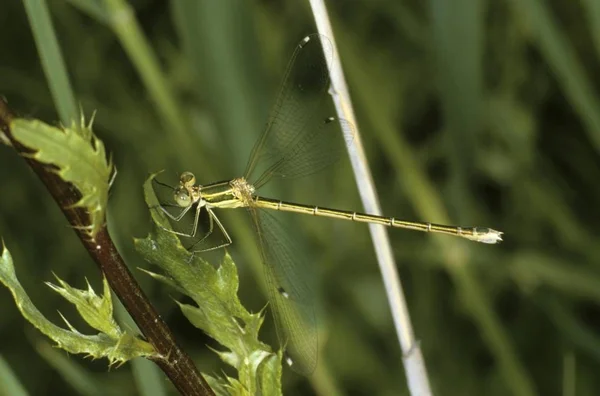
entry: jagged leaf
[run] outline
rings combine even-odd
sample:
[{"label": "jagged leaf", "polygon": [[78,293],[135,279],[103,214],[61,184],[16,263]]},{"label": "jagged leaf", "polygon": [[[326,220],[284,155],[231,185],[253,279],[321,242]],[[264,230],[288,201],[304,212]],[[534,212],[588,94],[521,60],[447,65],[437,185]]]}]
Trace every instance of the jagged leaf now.
[{"label": "jagged leaf", "polygon": [[52,126],[37,120],[17,119],[12,120],[10,126],[12,135],[23,145],[33,150],[30,156],[39,162],[54,166],[53,170],[65,181],[71,183],[80,193],[82,197],[74,206],[86,209],[90,217],[90,221],[88,225],[83,226],[88,235],[93,239],[104,224],[109,189],[115,174],[111,159],[107,159],[103,143],[92,133],[92,122],[86,125],[82,118],[81,125],[62,128]]},{"label": "jagged leaf", "polygon": [[214,377],[208,374],[203,374],[208,383],[211,388],[215,393],[216,396],[230,396],[230,394],[226,386],[220,378]]},{"label": "jagged leaf", "polygon": [[56,342],[58,347],[74,354],[83,353],[94,358],[107,358],[111,364],[121,364],[136,357],[151,357],[158,358],[159,356],[150,344],[121,329],[112,317],[112,304],[107,282],[104,279],[104,296],[102,297],[96,295],[89,285],[87,290],[81,290],[73,288],[59,279],[62,287],[51,285],[53,289],[75,305],[83,318],[93,327],[103,332],[92,336],[82,334],[76,330],[66,321],[71,330],[66,330],[55,325],[43,316],[30,299],[16,277],[12,258],[9,251],[3,245],[0,260],[0,282],[10,290],[17,306],[24,318],[44,334]]},{"label": "jagged leaf", "polygon": [[75,305],[79,313],[88,324],[97,330],[111,336],[117,337],[120,330],[113,316],[113,308],[110,289],[105,277],[103,283],[104,293],[103,297],[96,295],[89,282],[87,290],[81,290],[72,287],[55,275],[61,287],[48,282],[46,284],[61,295],[70,302]]},{"label": "jagged leaf", "polygon": [[282,367],[281,363],[282,359],[281,352],[276,356],[270,356],[263,360],[261,364],[258,368],[258,374],[259,378],[258,380],[260,393],[264,395],[278,395],[282,386],[281,382],[282,372]]}]

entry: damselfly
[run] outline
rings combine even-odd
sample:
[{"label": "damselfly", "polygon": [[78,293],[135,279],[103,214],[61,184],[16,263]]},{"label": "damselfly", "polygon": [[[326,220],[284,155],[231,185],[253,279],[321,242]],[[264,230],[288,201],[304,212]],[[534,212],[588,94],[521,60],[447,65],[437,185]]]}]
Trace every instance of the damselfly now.
[{"label": "damselfly", "polygon": [[[201,252],[221,248],[232,243],[230,236],[215,213],[214,209],[246,208],[251,215],[257,233],[265,269],[270,301],[274,314],[278,335],[293,363],[292,368],[303,374],[310,374],[316,367],[318,348],[315,317],[312,304],[313,294],[303,274],[305,267],[282,227],[265,209],[328,217],[420,231],[447,234],[489,244],[500,242],[502,233],[489,228],[451,226],[401,220],[395,218],[293,203],[259,196],[255,192],[274,177],[291,178],[311,174],[329,165],[340,157],[345,150],[344,139],[339,135],[340,123],[347,130],[353,130],[349,124],[333,117],[318,117],[319,110],[328,96],[329,78],[327,58],[333,56],[333,50],[328,38],[315,34],[304,38],[297,47],[288,66],[283,85],[265,130],[253,148],[243,177],[201,186],[191,172],[181,174],[178,187],[174,190],[172,207],[180,208],[178,214],[162,206],[164,211],[173,221],[180,221],[185,215],[194,214],[189,230],[179,231],[168,230],[184,237],[197,239],[190,251]],[[201,246],[216,226],[225,238],[224,242],[212,247]],[[198,224],[202,209],[208,213],[209,230],[198,239]]]}]

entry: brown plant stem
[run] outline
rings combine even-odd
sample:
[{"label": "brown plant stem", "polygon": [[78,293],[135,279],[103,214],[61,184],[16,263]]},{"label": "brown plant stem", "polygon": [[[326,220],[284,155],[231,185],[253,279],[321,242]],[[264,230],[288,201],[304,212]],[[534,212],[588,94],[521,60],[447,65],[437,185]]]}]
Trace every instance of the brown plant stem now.
[{"label": "brown plant stem", "polygon": [[39,163],[30,157],[31,150],[16,141],[11,133],[10,124],[14,116],[4,99],[0,98],[0,129],[17,152],[29,165],[42,181],[61,209],[83,244],[106,277],[112,289],[130,314],[146,338],[162,357],[152,360],[161,368],[182,395],[214,395],[214,393],[197,369],[192,360],[177,344],[173,334],[154,308],[127,267],[112,240],[105,224],[92,241],[84,228],[90,224],[90,218],[85,209],[73,206],[82,198],[80,192],[72,185],[61,179],[49,166]]}]

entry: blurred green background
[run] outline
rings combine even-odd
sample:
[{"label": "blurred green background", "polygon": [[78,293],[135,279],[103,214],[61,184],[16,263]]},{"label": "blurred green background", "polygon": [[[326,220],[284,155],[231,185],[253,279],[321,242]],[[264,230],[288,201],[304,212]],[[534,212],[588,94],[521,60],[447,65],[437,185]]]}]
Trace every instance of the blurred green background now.
[{"label": "blurred green background", "polygon": [[[599,387],[600,247],[595,233],[600,217],[600,157],[600,102],[598,97],[600,61],[600,2],[593,0],[569,1],[547,0],[428,0],[328,1],[329,10],[362,135],[384,213],[406,219],[493,227],[505,232],[505,242],[495,247],[399,230],[389,231],[397,263],[434,392],[440,395],[595,395]],[[131,6],[172,95],[158,99],[141,76],[148,62],[135,63],[135,45],[127,50],[108,21],[105,5],[119,1],[70,0],[48,2],[77,102],[88,117],[96,110],[95,131],[112,154],[119,173],[111,192],[108,224],[126,262],[203,373],[230,372],[205,345],[218,347],[185,320],[172,300],[173,292],[135,269],[147,266],[133,250],[132,237],[145,237],[151,225],[140,187],[149,173],[165,168],[170,175],[191,169],[203,183],[239,176],[253,143],[263,129],[287,62],[300,38],[316,30],[307,1],[130,1]],[[287,395],[408,395],[400,352],[367,226],[291,215],[293,236],[304,248],[318,274],[321,359],[316,374],[307,380],[286,370],[283,389]],[[74,309],[42,283],[56,275],[81,288],[86,276],[97,289],[101,285],[98,271],[43,186],[10,147],[0,146],[0,233],[14,258],[20,280],[42,312],[59,324],[58,309],[83,332],[92,331],[76,319]],[[11,370],[30,394],[158,394],[175,392],[166,379],[145,361],[107,371],[106,361],[91,361],[56,350],[20,316],[8,291],[0,287],[0,383]],[[22,1],[4,0],[0,9],[0,92],[19,115],[58,124],[59,117],[45,78]],[[283,198],[349,210],[362,208],[350,168],[346,161],[308,181],[276,186],[270,191]],[[242,302],[258,311],[266,301],[258,286],[261,275],[256,250],[239,220],[246,215],[240,210],[221,214],[236,243],[229,249],[239,267]],[[275,344],[271,322],[266,322],[264,336]]]}]

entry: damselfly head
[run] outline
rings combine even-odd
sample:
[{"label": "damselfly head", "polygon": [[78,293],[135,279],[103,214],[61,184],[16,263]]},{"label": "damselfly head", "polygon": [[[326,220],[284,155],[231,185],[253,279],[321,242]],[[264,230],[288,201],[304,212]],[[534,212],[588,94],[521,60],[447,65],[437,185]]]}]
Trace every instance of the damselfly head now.
[{"label": "damselfly head", "polygon": [[[192,203],[192,198],[191,196],[188,188],[185,188],[188,186],[180,186],[174,190],[174,200],[177,205],[184,208],[190,206]],[[183,174],[182,177],[183,179]]]}]

